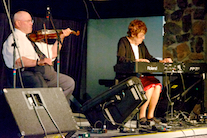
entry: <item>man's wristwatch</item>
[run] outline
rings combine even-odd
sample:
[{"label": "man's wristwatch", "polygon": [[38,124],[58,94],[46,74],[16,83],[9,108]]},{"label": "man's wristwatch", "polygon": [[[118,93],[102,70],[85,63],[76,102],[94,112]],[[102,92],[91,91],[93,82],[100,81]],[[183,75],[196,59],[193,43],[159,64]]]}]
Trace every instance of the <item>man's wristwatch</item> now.
[{"label": "man's wristwatch", "polygon": [[38,64],[38,58],[36,61],[36,66],[40,66]]}]

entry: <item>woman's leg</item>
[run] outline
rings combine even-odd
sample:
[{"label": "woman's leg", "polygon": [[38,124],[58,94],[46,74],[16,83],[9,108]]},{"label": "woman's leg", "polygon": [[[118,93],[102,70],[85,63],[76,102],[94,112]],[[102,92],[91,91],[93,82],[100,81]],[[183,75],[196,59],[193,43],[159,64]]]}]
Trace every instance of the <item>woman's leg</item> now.
[{"label": "woman's leg", "polygon": [[149,100],[148,113],[147,118],[150,119],[154,117],[154,112],[157,104],[160,96],[161,86],[159,85],[154,86],[156,87],[152,87],[154,88],[152,93],[150,101]]},{"label": "woman's leg", "polygon": [[140,109],[139,118],[147,117],[146,116],[146,111],[149,104],[151,100],[152,94],[153,96],[154,88],[155,87],[152,87],[146,91],[146,93],[147,101],[142,105]]}]

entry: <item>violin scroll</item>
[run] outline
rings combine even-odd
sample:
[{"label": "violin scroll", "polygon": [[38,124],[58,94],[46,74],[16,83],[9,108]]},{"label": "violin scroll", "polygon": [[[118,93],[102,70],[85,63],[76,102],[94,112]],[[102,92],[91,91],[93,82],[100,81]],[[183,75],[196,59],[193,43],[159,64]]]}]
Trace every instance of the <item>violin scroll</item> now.
[{"label": "violin scroll", "polygon": [[80,34],[80,31],[76,31],[78,32],[71,30],[72,31],[71,34],[73,34],[77,36],[81,35]]}]

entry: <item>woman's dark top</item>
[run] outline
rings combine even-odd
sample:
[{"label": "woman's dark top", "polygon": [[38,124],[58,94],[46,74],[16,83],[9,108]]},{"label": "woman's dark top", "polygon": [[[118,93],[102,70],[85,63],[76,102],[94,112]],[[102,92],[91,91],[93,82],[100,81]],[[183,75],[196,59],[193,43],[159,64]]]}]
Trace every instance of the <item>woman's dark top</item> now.
[{"label": "woman's dark top", "polygon": [[[135,58],[134,53],[130,44],[129,39],[128,41],[127,37],[124,37],[120,38],[120,39],[118,43],[117,60],[117,64],[127,62],[135,62]],[[142,59],[147,59],[151,62],[159,62],[159,60],[158,60],[151,55],[150,54],[148,51],[147,47],[145,45],[143,41],[139,46],[139,58]]]},{"label": "woman's dark top", "polygon": [[[135,62],[135,56],[129,41],[126,36],[121,38],[120,39],[118,43],[117,60],[117,64],[129,62]],[[138,47],[139,51],[139,59],[147,59],[151,62],[159,62],[159,60],[155,58],[151,55],[150,54],[147,48],[144,43],[143,41]],[[116,73],[116,79],[118,79],[120,81],[130,76],[139,76],[139,74],[135,73],[137,74],[130,74]]]}]

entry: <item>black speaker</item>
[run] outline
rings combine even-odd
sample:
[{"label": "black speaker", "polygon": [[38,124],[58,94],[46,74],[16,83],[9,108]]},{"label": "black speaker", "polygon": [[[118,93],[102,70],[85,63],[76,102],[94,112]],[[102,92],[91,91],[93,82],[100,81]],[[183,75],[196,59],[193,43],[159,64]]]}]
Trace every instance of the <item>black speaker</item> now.
[{"label": "black speaker", "polygon": [[121,82],[117,85],[112,86],[110,89],[102,93],[94,98],[87,101],[87,102],[83,104],[82,109],[82,110],[89,122],[93,128],[99,128],[104,126],[105,124],[107,129],[115,129],[123,125],[129,120],[134,117],[134,115],[138,112],[141,105],[145,102],[146,102],[147,98],[143,89],[142,83],[141,82],[139,78],[135,77],[129,77]]},{"label": "black speaker", "polygon": [[188,112],[189,113],[191,112],[196,104],[202,102],[203,104],[203,80],[202,76],[198,74],[192,75],[185,74],[183,77],[183,81],[182,83],[182,79],[179,78],[171,82],[171,99],[174,103],[174,110],[180,111],[179,110]]},{"label": "black speaker", "polygon": [[10,133],[1,133],[1,136],[6,137],[23,137],[21,136],[28,137],[43,137],[47,135],[54,134],[60,134],[73,135],[77,131],[78,127],[76,122],[73,116],[68,102],[61,88],[27,88],[23,89],[21,88],[13,89],[9,88],[3,90],[6,100],[10,108],[10,113],[12,113],[13,118],[15,121],[15,130],[10,128],[14,126],[11,121],[13,119],[5,119],[8,117],[4,115],[5,121],[3,125],[1,121],[2,132],[3,131]]},{"label": "black speaker", "polygon": [[[180,74],[182,75],[182,79],[181,76],[178,74],[177,74],[173,76],[170,76],[170,84],[166,87],[163,88],[163,92],[162,92],[156,109],[157,109],[155,113],[157,117],[162,117],[166,116],[166,112],[171,108],[168,98],[174,103],[173,106],[173,110],[176,111],[182,111],[186,112],[191,113],[191,112],[196,104],[200,103],[203,104],[204,91],[203,88],[203,79],[201,74]],[[170,109],[169,112],[171,112]],[[203,106],[202,109],[203,111]]]}]

